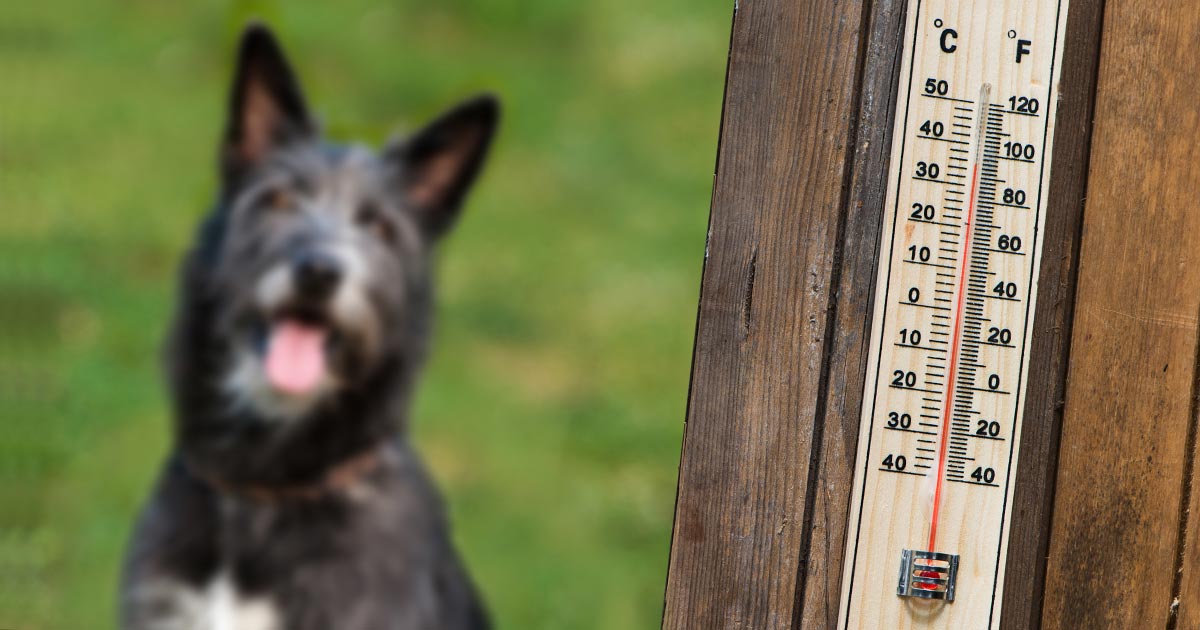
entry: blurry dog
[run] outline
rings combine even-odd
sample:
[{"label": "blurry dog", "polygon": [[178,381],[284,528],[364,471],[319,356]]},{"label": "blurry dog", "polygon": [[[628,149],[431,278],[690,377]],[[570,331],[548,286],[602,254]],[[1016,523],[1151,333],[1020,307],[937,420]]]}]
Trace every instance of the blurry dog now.
[{"label": "blurry dog", "polygon": [[250,26],[242,38],[221,159],[222,177],[218,200],[184,265],[178,313],[168,347],[168,373],[175,413],[175,445],[134,534],[122,581],[121,622],[126,630],[461,630],[489,628],[483,608],[452,546],[442,502],[405,437],[408,401],[427,348],[431,314],[431,253],[436,240],[450,227],[482,163],[498,120],[498,104],[492,97],[478,97],[449,111],[420,132],[377,153],[358,146],[336,146],[321,140],[294,76],[273,36],[263,26]]}]

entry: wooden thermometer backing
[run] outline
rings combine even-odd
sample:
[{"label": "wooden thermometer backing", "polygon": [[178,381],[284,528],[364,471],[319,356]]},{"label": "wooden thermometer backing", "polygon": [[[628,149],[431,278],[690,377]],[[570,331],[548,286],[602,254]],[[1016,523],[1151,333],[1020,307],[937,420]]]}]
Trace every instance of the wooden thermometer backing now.
[{"label": "wooden thermometer backing", "polygon": [[1040,257],[1068,0],[910,0],[898,97],[855,480],[852,496],[839,628],[993,628],[999,626],[1006,555]]}]

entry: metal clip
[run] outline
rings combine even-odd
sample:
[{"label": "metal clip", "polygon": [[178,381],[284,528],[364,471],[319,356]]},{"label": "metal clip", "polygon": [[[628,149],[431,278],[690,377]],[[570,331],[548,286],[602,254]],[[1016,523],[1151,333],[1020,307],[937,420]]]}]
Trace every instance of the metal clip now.
[{"label": "metal clip", "polygon": [[942,600],[953,602],[955,595],[955,588],[959,559],[959,555],[925,551],[906,550],[902,550],[901,568],[897,592],[899,596]]}]

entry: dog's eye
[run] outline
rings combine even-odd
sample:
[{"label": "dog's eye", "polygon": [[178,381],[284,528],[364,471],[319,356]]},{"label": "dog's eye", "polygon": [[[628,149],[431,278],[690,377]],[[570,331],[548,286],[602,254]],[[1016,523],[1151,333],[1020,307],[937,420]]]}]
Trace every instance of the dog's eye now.
[{"label": "dog's eye", "polygon": [[291,192],[283,188],[271,188],[264,196],[264,205],[271,210],[289,210],[294,208],[295,199]]},{"label": "dog's eye", "polygon": [[362,204],[357,211],[356,219],[358,224],[371,231],[377,236],[383,240],[390,243],[394,238],[394,229],[392,225],[377,206],[368,202]]}]

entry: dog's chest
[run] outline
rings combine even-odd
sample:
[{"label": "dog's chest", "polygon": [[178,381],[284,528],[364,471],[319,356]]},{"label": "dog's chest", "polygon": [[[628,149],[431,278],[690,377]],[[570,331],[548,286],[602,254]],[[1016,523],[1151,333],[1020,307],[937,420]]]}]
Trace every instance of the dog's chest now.
[{"label": "dog's chest", "polygon": [[163,487],[141,528],[145,533],[132,553],[123,611],[126,630],[376,630],[382,628],[472,628],[481,615],[475,594],[446,538],[439,503],[418,469],[404,468],[347,489],[337,497],[283,504],[261,504],[202,492],[185,477]]},{"label": "dog's chest", "polygon": [[241,593],[227,573],[222,572],[201,589],[175,584],[158,584],[159,596],[173,613],[165,615],[150,627],[156,630],[284,630],[280,623],[279,611],[274,603],[267,597],[248,597]]},{"label": "dog's chest", "polygon": [[278,620],[277,612],[270,600],[264,597],[256,598],[246,598],[241,595],[231,579],[225,574],[220,574],[206,589],[205,596],[207,613],[212,630],[280,630]]}]

